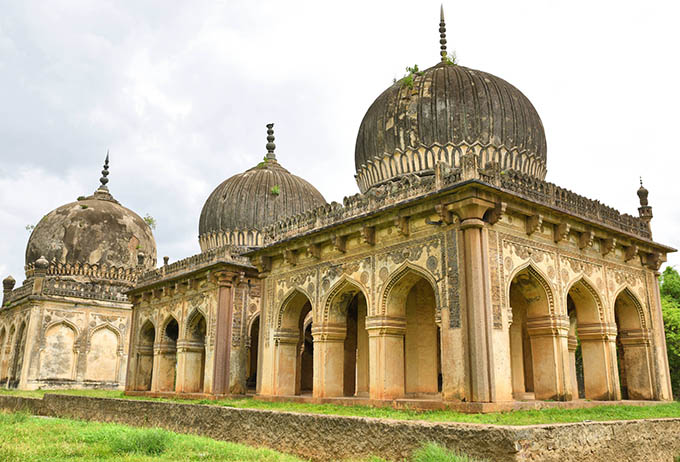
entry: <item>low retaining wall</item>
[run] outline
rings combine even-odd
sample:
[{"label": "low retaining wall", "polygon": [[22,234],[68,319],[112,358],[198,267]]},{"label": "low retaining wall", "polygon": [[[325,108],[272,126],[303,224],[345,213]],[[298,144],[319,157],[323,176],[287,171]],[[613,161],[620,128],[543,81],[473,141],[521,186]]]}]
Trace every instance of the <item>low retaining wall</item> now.
[{"label": "low retaining wall", "polygon": [[672,461],[680,452],[680,419],[659,419],[527,426],[499,426],[457,423],[439,423],[322,415],[230,408],[217,406],[117,399],[94,398],[66,395],[48,394],[42,399],[0,396],[0,410],[24,410],[37,415],[126,424],[135,426],[158,427],[181,433],[199,434],[216,439],[267,447],[318,461],[339,460],[374,455],[394,460],[407,456],[423,442],[430,441],[494,462],[514,461],[607,462],[640,461]]}]

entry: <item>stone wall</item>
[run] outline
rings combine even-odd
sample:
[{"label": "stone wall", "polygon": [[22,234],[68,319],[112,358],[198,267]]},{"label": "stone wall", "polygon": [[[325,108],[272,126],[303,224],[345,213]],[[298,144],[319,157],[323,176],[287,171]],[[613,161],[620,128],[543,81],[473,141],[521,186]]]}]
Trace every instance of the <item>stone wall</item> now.
[{"label": "stone wall", "polygon": [[216,439],[267,447],[319,461],[338,460],[376,455],[393,460],[406,456],[423,442],[430,441],[496,462],[512,461],[609,462],[640,461],[673,461],[673,457],[680,453],[680,419],[658,419],[639,421],[600,422],[526,426],[501,426],[455,423],[437,423],[320,415],[229,408],[214,406],[144,401],[78,397],[48,394],[43,400],[0,395],[0,410],[24,410],[39,415],[111,422],[140,426],[160,427],[177,432],[199,434]]}]

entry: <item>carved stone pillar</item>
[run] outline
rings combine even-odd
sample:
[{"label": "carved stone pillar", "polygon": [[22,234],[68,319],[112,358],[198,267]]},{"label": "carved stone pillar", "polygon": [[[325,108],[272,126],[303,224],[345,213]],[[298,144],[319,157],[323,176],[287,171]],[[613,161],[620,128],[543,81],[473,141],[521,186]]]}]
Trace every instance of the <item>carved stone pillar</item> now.
[{"label": "carved stone pillar", "polygon": [[369,382],[369,395],[371,399],[394,399],[403,397],[405,392],[404,357],[404,338],[406,330],[406,318],[383,316],[367,316],[366,321],[366,327],[369,337],[369,351],[371,370]]},{"label": "carved stone pillar", "polygon": [[609,323],[586,323],[578,325],[578,336],[580,341],[583,360],[585,393],[585,398],[593,400],[620,400],[621,398],[618,376],[618,368],[616,362],[616,325]]},{"label": "carved stone pillar", "polygon": [[212,390],[205,390],[217,394],[229,394],[230,364],[232,337],[233,313],[233,283],[235,274],[227,272],[217,274],[216,278],[218,289],[218,297],[216,319],[216,329],[214,342],[215,348],[214,353]]},{"label": "carved stone pillar", "polygon": [[297,386],[297,377],[299,373],[298,348],[300,341],[300,331],[293,329],[285,329],[281,328],[274,332],[274,365],[273,369],[274,377],[274,387],[273,394],[279,396],[292,396],[296,394]]},{"label": "carved stone pillar", "polygon": [[493,208],[495,204],[489,201],[475,197],[471,197],[452,204],[452,210],[461,220],[460,228],[463,234],[463,266],[465,270],[465,301],[467,324],[467,340],[469,351],[469,367],[471,390],[470,402],[495,402],[495,393],[492,330],[492,309],[490,299],[490,280],[488,264],[488,245],[483,218],[487,210]]},{"label": "carved stone pillar", "polygon": [[344,342],[347,333],[347,329],[345,325],[328,323],[323,325],[312,327],[312,333],[314,341],[314,355],[313,359],[314,363],[314,374],[313,397],[339,397],[343,396],[344,357]]},{"label": "carved stone pillar", "polygon": [[619,338],[623,348],[623,370],[625,374],[626,383],[628,394],[628,399],[639,400],[649,400],[654,399],[654,394],[652,376],[652,364],[651,333],[646,329],[627,329],[620,332]]}]

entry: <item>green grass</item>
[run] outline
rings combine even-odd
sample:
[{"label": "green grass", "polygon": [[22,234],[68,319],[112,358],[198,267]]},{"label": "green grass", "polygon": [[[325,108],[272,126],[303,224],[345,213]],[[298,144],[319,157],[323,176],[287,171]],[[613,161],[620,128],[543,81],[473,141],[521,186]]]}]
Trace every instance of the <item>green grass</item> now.
[{"label": "green grass", "polygon": [[458,422],[505,425],[523,425],[578,422],[585,421],[628,420],[654,418],[680,417],[680,402],[653,404],[648,406],[608,405],[578,409],[562,409],[554,408],[538,410],[528,410],[481,414],[465,414],[450,410],[423,411],[403,409],[379,408],[364,406],[346,406],[331,404],[316,404],[285,402],[269,402],[247,398],[216,400],[195,400],[160,398],[134,397],[126,396],[120,391],[88,390],[42,391],[16,391],[0,390],[0,396],[7,394],[40,398],[46,393],[54,393],[111,398],[137,399],[172,402],[215,405],[228,407],[284,411],[321,414],[383,418],[402,420],[421,420],[435,422]]},{"label": "green grass", "polygon": [[422,447],[415,451],[411,457],[412,462],[484,462],[478,459],[474,459],[464,454],[448,450],[434,443],[425,443]]},{"label": "green grass", "polygon": [[[302,462],[301,459],[271,450],[255,448],[239,444],[217,441],[205,437],[179,434],[156,428],[149,429],[137,428],[116,424],[78,421],[66,419],[37,417],[22,413],[0,413],[0,462],[44,462],[85,462],[108,461],[147,462],[180,461],[225,461]],[[407,462],[483,462],[458,453],[447,450],[433,443],[427,443],[413,453]],[[382,458],[373,456],[356,462],[386,462]]]},{"label": "green grass", "polygon": [[0,460],[4,462],[48,461],[53,462],[69,461],[78,462],[112,461],[147,462],[204,460],[209,461],[257,461],[280,462],[301,462],[298,458],[267,449],[260,449],[232,443],[212,440],[208,438],[191,435],[182,435],[159,429],[143,429],[114,424],[76,421],[66,419],[33,417],[22,413],[8,414],[0,413]]}]

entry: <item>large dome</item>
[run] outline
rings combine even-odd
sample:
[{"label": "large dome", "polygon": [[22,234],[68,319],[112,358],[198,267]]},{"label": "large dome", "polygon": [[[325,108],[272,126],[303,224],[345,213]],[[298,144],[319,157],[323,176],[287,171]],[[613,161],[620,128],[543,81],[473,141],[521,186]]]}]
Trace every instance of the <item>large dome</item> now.
[{"label": "large dome", "polygon": [[136,268],[141,257],[143,267],[148,269],[156,265],[156,244],[149,225],[134,212],[122,206],[111,196],[106,186],[108,171],[108,156],[102,184],[93,195],[62,206],[45,215],[35,227],[29,239],[26,250],[26,265],[32,264],[43,255],[49,263],[68,265],[81,265],[85,264],[130,269]]},{"label": "large dome", "polygon": [[273,124],[268,124],[268,154],[260,164],[242,173],[235,175],[221,183],[209,196],[202,210],[199,223],[199,240],[202,251],[222,245],[229,244],[256,247],[262,245],[262,232],[265,227],[285,217],[297,214],[325,204],[325,200],[319,191],[307,181],[291,173],[279,164],[274,154]]},{"label": "large dome", "polygon": [[460,156],[472,150],[480,157],[480,166],[490,161],[498,161],[502,169],[511,168],[542,179],[546,173],[546,141],[542,122],[531,102],[516,88],[504,80],[493,75],[454,64],[445,57],[445,31],[442,17],[442,62],[424,71],[413,72],[407,77],[396,82],[380,95],[370,107],[361,124],[356,142],[355,155],[356,178],[361,192],[400,175],[410,173],[426,174],[432,171],[437,161],[444,161],[458,168]]}]

